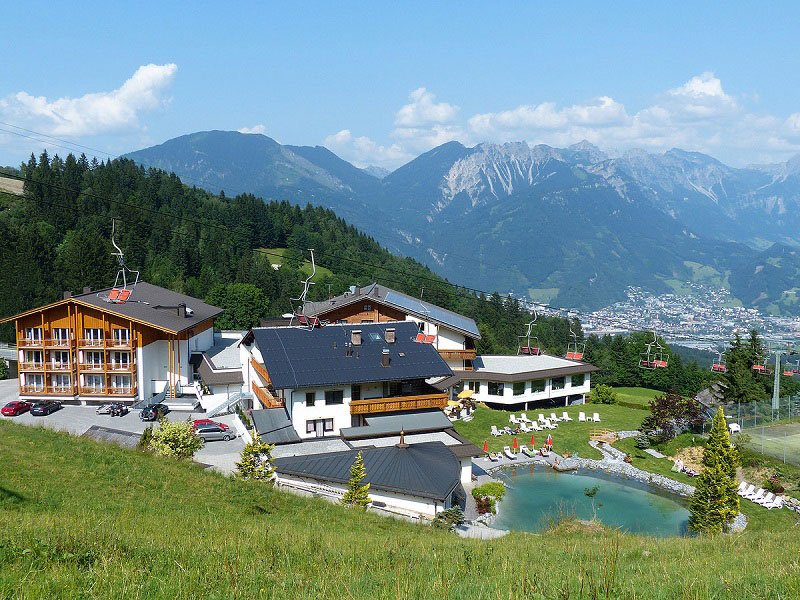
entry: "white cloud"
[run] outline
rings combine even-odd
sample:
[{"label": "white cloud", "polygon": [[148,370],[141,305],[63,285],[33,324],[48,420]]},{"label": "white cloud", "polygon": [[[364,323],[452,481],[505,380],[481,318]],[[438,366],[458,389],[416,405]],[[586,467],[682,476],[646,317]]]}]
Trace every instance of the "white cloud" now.
[{"label": "white cloud", "polygon": [[424,87],[420,87],[410,93],[409,98],[411,102],[401,107],[397,112],[395,118],[396,127],[411,128],[446,123],[452,121],[459,111],[458,107],[444,102],[436,103],[434,94],[430,92]]},{"label": "white cloud", "polygon": [[353,136],[350,130],[344,129],[326,137],[323,143],[330,150],[359,167],[364,167],[372,165],[393,169],[414,157],[398,144],[387,145],[381,145],[365,136]]},{"label": "white cloud", "polygon": [[236,130],[240,133],[247,134],[266,134],[266,129],[265,125],[259,123],[251,127],[243,127]]},{"label": "white cloud", "polygon": [[0,99],[0,114],[3,120],[51,135],[75,137],[133,130],[139,127],[139,117],[141,113],[157,108],[166,102],[164,94],[173,81],[178,66],[174,64],[155,65],[150,64],[139,67],[118,89],[107,92],[92,92],[76,98],[65,97],[51,100],[44,96],[35,96],[23,91]]}]

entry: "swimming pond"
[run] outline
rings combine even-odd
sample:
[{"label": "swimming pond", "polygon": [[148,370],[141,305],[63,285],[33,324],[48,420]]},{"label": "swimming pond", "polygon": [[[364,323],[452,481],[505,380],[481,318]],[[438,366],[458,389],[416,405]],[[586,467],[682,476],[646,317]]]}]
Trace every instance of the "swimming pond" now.
[{"label": "swimming pond", "polygon": [[504,469],[493,475],[506,483],[506,495],[499,504],[498,514],[492,526],[501,529],[537,532],[544,530],[562,518],[597,519],[607,526],[636,534],[664,537],[687,535],[689,512],[678,497],[636,481],[599,472],[576,471],[560,473],[548,467],[530,465]]}]

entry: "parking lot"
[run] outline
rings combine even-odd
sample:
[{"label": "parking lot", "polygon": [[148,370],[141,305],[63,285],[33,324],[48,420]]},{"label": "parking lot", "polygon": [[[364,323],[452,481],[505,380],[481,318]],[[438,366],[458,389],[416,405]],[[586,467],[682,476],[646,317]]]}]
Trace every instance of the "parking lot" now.
[{"label": "parking lot", "polygon": [[[46,427],[80,436],[94,425],[137,434],[141,434],[145,428],[153,423],[140,421],[138,410],[134,410],[121,417],[112,417],[108,415],[97,415],[95,406],[79,406],[65,405],[59,410],[47,416],[34,416],[28,413],[13,417],[0,417],[24,425]],[[232,473],[246,442],[240,437],[230,441],[209,441],[194,456],[195,461],[209,466],[225,473]],[[0,381],[0,406],[17,398],[17,380],[12,380]],[[166,418],[171,421],[191,420],[206,417],[204,413],[174,411],[167,414]],[[236,432],[235,415],[226,415],[213,420],[230,425],[232,431]]]}]

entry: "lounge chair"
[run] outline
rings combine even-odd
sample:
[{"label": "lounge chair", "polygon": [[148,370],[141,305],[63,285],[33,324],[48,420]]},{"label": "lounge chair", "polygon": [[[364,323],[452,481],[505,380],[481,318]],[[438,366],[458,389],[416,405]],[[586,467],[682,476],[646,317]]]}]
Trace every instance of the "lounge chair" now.
[{"label": "lounge chair", "polygon": [[474,419],[474,416],[470,414],[471,415],[465,415],[461,420],[465,422],[468,422]]},{"label": "lounge chair", "polygon": [[755,488],[753,484],[749,484],[744,489],[740,490],[737,492],[739,496],[745,497],[750,494],[752,494],[755,490]]},{"label": "lounge chair", "polygon": [[776,497],[774,493],[768,492],[762,497],[753,501],[759,504],[764,505],[772,503]]},{"label": "lounge chair", "polygon": [[495,437],[498,437],[502,435],[503,434],[499,431],[498,430],[496,425],[492,425],[491,428],[491,435]]},{"label": "lounge chair", "polygon": [[587,421],[586,416],[584,412],[579,412],[579,414],[578,418],[579,422],[585,422]]},{"label": "lounge chair", "polygon": [[500,457],[498,453],[490,452],[492,453],[489,453],[488,457],[490,461],[495,462],[499,461]]},{"label": "lounge chair", "polygon": [[600,422],[601,420],[599,414],[600,413],[595,412],[594,414],[593,412],[593,417],[592,417],[594,422]]},{"label": "lounge chair", "polygon": [[746,489],[748,485],[746,481],[742,481],[739,485],[737,490],[737,494],[741,492]]},{"label": "lounge chair", "polygon": [[536,422],[535,421],[530,423],[530,429],[534,431],[542,431],[543,428]]},{"label": "lounge chair", "polygon": [[755,502],[757,500],[763,497],[766,491],[762,488],[758,488],[754,493],[743,496],[747,499]]},{"label": "lounge chair", "polygon": [[533,431],[533,429],[528,426],[525,422],[521,422],[519,426],[521,431],[525,433],[529,433]]},{"label": "lounge chair", "polygon": [[512,451],[510,447],[511,446],[505,446],[503,452],[508,459],[512,460],[516,460],[516,456]]},{"label": "lounge chair", "polygon": [[543,446],[539,451],[542,456],[549,456],[550,452],[550,450],[548,446]]},{"label": "lounge chair", "polygon": [[514,435],[515,433],[515,431],[508,426],[505,426],[502,431],[503,434],[508,435]]},{"label": "lounge chair", "polygon": [[520,420],[516,418],[517,417],[513,414],[509,415],[509,422],[514,424],[517,425],[520,423]]},{"label": "lounge chair", "polygon": [[562,421],[567,421],[565,422],[573,421],[573,420],[568,414],[565,410],[562,414]]},{"label": "lounge chair", "polygon": [[551,412],[550,415],[550,420],[554,422],[557,422],[562,420],[561,418],[557,417],[555,412]]},{"label": "lounge chair", "polygon": [[533,421],[527,417],[526,413],[521,413],[520,418],[521,421],[528,423],[532,423]]},{"label": "lounge chair", "polygon": [[546,420],[543,413],[539,413],[538,416],[538,420],[540,423],[544,423]]},{"label": "lounge chair", "polygon": [[530,457],[534,456],[535,452],[530,449],[527,445],[521,445],[520,448],[520,452],[525,455]]},{"label": "lounge chair", "polygon": [[774,501],[768,504],[763,504],[764,507],[770,510],[774,508],[778,508],[779,509],[783,507],[783,500],[784,502],[783,496],[777,496],[774,500]]},{"label": "lounge chair", "polygon": [[545,420],[545,422],[541,426],[545,429],[556,429],[557,425],[553,423],[552,424],[549,420]]}]

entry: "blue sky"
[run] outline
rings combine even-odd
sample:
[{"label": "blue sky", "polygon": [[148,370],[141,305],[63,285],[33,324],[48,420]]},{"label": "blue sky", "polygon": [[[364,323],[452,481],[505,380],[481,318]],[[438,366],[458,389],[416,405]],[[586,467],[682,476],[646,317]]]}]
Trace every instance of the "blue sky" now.
[{"label": "blue sky", "polygon": [[[359,165],[376,164],[391,168],[451,138],[469,144],[518,140],[562,146],[585,138],[614,153],[637,147],[659,152],[674,146],[703,151],[734,165],[784,160],[800,151],[800,51],[797,32],[800,4],[774,3],[755,7],[732,2],[656,6],[640,3],[493,3],[366,2],[253,4],[139,2],[122,7],[107,2],[68,7],[28,1],[5,7],[0,76],[0,113],[1,129],[24,128],[116,154],[155,144],[185,133],[210,129],[240,129],[265,133],[285,144],[322,144]],[[0,131],[0,164],[16,164],[44,144]],[[52,143],[50,151],[65,152]]]}]

